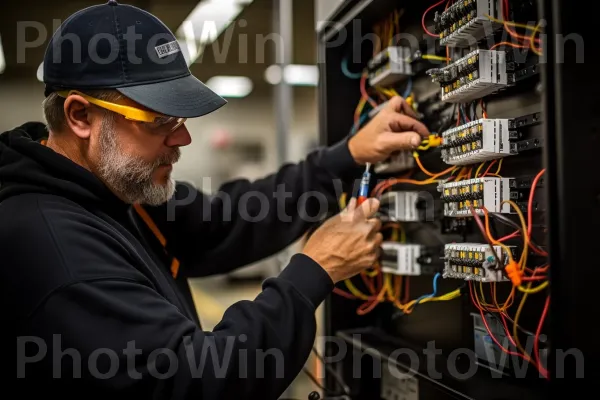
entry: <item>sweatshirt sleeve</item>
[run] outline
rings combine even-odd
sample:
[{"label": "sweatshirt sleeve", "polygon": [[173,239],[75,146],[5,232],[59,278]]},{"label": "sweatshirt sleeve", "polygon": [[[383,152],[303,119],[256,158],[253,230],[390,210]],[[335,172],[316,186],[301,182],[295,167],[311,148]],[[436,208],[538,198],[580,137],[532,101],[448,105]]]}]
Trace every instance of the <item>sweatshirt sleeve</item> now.
[{"label": "sweatshirt sleeve", "polygon": [[[29,345],[28,362],[23,366],[24,384],[40,385],[53,393],[68,393],[88,399],[215,399],[277,399],[299,373],[310,353],[316,333],[315,310],[334,286],[322,268],[305,255],[296,255],[278,277],[265,280],[261,294],[252,301],[240,301],[229,308],[213,331],[202,331],[173,305],[148,285],[128,279],[100,279],[73,283],[55,291],[27,322],[29,335],[20,339],[19,346]],[[47,350],[44,357],[37,357],[35,341],[44,343]],[[27,382],[27,373],[36,376],[36,382]],[[50,382],[40,382],[40,376],[47,376]],[[51,379],[58,371],[61,379]]]},{"label": "sweatshirt sleeve", "polygon": [[339,211],[338,199],[342,192],[352,188],[361,171],[350,154],[346,139],[333,147],[319,149],[309,154],[305,160],[296,164],[286,164],[273,174],[253,182],[246,180],[237,180],[226,183],[213,195],[207,195],[187,185],[179,184],[173,199],[161,207],[144,207],[165,238],[167,250],[181,262],[180,274],[187,277],[195,277],[228,272],[236,268],[250,264],[272,255],[293,243],[322,219]]}]

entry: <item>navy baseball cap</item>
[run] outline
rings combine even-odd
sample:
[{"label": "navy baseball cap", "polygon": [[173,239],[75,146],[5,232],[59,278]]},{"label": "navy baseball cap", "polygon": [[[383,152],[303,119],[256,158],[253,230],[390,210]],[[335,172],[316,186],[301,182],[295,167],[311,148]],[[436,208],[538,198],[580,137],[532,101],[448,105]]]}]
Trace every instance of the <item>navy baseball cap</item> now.
[{"label": "navy baseball cap", "polygon": [[209,114],[228,102],[191,74],[175,36],[157,17],[141,9],[111,0],[107,3],[89,7],[75,13],[65,20],[54,34],[46,50],[43,66],[44,71],[45,97],[55,91],[69,89],[114,89],[136,102],[156,112],[169,116],[191,118]]}]

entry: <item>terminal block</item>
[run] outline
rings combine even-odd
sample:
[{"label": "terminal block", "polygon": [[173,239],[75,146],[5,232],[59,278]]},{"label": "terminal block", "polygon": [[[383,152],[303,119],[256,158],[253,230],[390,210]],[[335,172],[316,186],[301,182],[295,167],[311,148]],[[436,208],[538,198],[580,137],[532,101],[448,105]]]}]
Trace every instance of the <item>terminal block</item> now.
[{"label": "terminal block", "polygon": [[421,255],[421,245],[415,244],[406,244],[395,242],[383,242],[381,247],[383,251],[381,265],[382,263],[382,271],[398,275],[410,275],[412,276],[421,275],[421,265],[419,262]]},{"label": "terminal block", "polygon": [[444,162],[451,165],[464,165],[478,163],[504,157],[516,153],[516,151],[510,144],[509,119],[479,119],[457,127],[453,128],[442,133],[443,144],[441,146],[441,155]]},{"label": "terminal block", "polygon": [[392,221],[409,222],[417,222],[420,220],[418,207],[419,199],[419,192],[403,191],[393,191],[387,192],[381,197],[381,208],[386,210],[387,217]]},{"label": "terminal block", "polygon": [[[495,255],[488,244],[474,243],[454,243],[445,245],[444,254],[445,259],[443,277],[487,282],[496,282],[509,280],[504,273],[504,267],[508,264],[509,260],[508,254],[503,250],[501,246],[494,246]],[[514,246],[508,248],[512,253],[514,250]],[[501,259],[496,261],[495,253]]]},{"label": "terminal block", "polygon": [[369,82],[370,86],[388,86],[404,80],[413,75],[411,61],[412,52],[409,47],[391,46],[385,49],[376,55],[368,62]]},{"label": "terminal block", "polygon": [[434,20],[435,24],[435,31],[439,34],[441,46],[457,47],[461,46],[466,47],[476,44],[480,40],[492,35],[497,30],[501,28],[502,24],[495,21],[502,19],[498,0],[459,0],[442,12],[436,12]]},{"label": "terminal block", "polygon": [[437,188],[442,192],[441,198],[444,204],[444,216],[449,217],[471,217],[470,204],[478,215],[483,215],[482,207],[485,207],[489,212],[496,213],[511,213],[510,205],[506,203],[502,204],[503,201],[511,199],[510,194],[511,178],[483,177],[453,182],[448,182],[444,183]]},{"label": "terminal block", "polygon": [[478,49],[444,67],[431,69],[426,72],[433,80],[441,85],[441,97],[443,102],[462,103],[479,99],[506,87],[508,82],[506,55],[504,51]]},{"label": "terminal block", "polygon": [[412,169],[415,165],[415,161],[413,155],[409,152],[405,151],[401,151],[391,155],[388,159],[382,162],[375,164],[374,168],[374,172],[379,174],[392,173],[397,173],[405,171]]}]

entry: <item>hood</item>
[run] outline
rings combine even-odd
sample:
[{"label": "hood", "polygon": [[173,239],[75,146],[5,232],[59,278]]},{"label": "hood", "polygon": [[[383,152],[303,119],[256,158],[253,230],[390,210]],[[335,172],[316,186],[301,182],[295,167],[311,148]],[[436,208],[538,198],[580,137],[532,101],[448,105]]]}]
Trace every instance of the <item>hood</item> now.
[{"label": "hood", "polygon": [[128,206],[112,193],[105,184],[89,171],[49,148],[41,144],[40,141],[47,138],[47,131],[44,124],[37,122],[29,122],[19,127],[0,134],[0,201],[16,195],[27,193],[36,193],[60,195],[81,204],[100,205],[114,205],[120,208]]}]

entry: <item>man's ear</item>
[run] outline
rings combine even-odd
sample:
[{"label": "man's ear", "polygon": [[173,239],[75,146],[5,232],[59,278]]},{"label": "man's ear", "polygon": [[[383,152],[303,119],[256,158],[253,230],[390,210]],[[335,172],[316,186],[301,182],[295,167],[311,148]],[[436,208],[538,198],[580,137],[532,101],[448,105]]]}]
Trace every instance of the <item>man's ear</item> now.
[{"label": "man's ear", "polygon": [[82,139],[89,139],[91,132],[91,120],[89,110],[90,103],[80,95],[74,94],[67,97],[64,103],[65,122],[76,135]]}]

